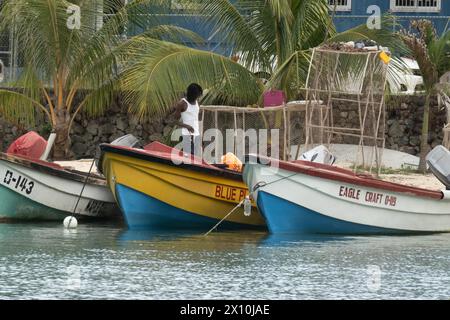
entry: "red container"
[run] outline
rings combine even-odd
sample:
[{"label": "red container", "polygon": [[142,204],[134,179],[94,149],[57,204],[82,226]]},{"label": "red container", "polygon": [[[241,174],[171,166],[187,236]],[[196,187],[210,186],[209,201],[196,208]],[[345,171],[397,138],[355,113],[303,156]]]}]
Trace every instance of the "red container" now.
[{"label": "red container", "polygon": [[264,107],[271,107],[284,105],[286,100],[284,92],[281,90],[272,90],[265,92],[263,96],[264,103]]}]

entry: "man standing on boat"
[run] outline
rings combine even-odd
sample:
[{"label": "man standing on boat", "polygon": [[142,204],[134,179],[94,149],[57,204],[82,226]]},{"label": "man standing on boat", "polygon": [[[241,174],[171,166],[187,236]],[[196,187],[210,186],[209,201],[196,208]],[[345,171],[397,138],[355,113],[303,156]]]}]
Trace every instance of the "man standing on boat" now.
[{"label": "man standing on boat", "polygon": [[203,90],[201,86],[196,83],[192,83],[187,87],[186,96],[177,103],[175,107],[175,115],[176,119],[180,119],[182,120],[176,123],[182,128],[183,152],[186,153],[201,157],[201,145],[199,127],[199,107],[198,100],[203,94]]}]

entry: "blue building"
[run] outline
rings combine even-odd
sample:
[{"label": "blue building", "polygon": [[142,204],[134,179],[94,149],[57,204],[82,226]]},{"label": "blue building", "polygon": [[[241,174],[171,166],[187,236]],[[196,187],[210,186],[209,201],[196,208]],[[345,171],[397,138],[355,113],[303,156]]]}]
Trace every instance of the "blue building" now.
[{"label": "blue building", "polygon": [[368,11],[369,7],[374,5],[378,6],[382,14],[388,12],[393,14],[397,22],[407,29],[409,29],[410,21],[420,19],[428,19],[432,21],[439,34],[450,28],[450,0],[328,0],[331,11],[336,4],[336,9],[334,21],[337,29],[340,32],[357,26],[366,23],[368,17],[373,14],[373,10]]},{"label": "blue building", "polygon": [[[393,15],[396,21],[401,28],[409,29],[411,20],[424,19],[428,19],[432,21],[439,35],[445,30],[450,30],[450,0],[327,0],[330,7],[330,15],[334,14],[334,21],[337,31],[341,32],[365,23],[374,12],[374,6],[382,14],[389,12]],[[206,45],[200,47],[200,49],[209,50],[224,54],[229,53],[229,47],[221,42],[221,35],[211,35],[209,29],[204,27],[202,21],[196,13],[185,11],[179,0],[167,0],[169,4],[166,13],[166,23],[178,25],[194,31],[205,38],[207,40]],[[335,7],[337,12],[333,13]],[[235,2],[235,0],[230,0],[230,2]]]},{"label": "blue building", "polygon": [[[202,37],[205,41],[204,43],[200,44],[187,41],[184,43],[188,46],[197,48],[202,50],[211,51],[218,53],[228,55],[231,51],[229,45],[224,43],[220,34],[211,33],[211,25],[206,25],[205,21],[206,19],[196,7],[195,5],[186,6],[183,0],[167,0],[167,3],[161,4],[156,7],[148,6],[149,17],[152,17],[145,26],[145,28],[149,28],[158,24],[175,25],[192,31]],[[144,29],[138,26],[130,26],[127,35],[130,36],[136,35],[142,33]],[[130,2],[130,0],[122,0],[124,4]],[[229,1],[233,2],[236,0],[231,0]]]},{"label": "blue building", "polygon": [[[391,12],[395,17],[396,21],[405,28],[409,28],[410,22],[417,19],[431,19],[439,34],[446,30],[450,29],[450,0],[327,0],[330,7],[330,14],[334,14],[334,20],[338,33],[365,23],[374,11],[368,9],[375,5],[381,13]],[[176,0],[167,0],[167,4],[158,9],[148,8],[149,15],[158,15],[160,23],[177,25],[191,30],[202,36],[206,41],[202,46],[187,42],[186,45],[227,55],[230,53],[230,46],[222,42],[220,34],[211,34],[210,28],[206,27],[200,14],[194,10],[186,10],[183,5],[184,1]],[[0,34],[0,59],[4,67],[4,79],[14,79],[20,67],[18,51],[20,47],[12,34]],[[136,26],[129,26],[124,35],[130,36],[141,33],[144,29]],[[90,0],[96,2],[101,8],[105,0]],[[123,5],[127,4],[131,0],[122,0]],[[0,0],[0,5],[4,0]],[[333,12],[335,7],[337,12]],[[104,16],[108,15],[105,11]]]}]

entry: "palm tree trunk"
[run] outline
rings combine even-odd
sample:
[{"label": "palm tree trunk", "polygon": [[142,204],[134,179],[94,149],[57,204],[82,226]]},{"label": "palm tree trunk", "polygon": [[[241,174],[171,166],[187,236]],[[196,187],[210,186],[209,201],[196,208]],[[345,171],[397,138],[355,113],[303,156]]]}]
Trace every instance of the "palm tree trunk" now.
[{"label": "palm tree trunk", "polygon": [[53,160],[67,160],[69,153],[70,143],[69,132],[70,116],[66,110],[58,110],[56,117],[56,122],[55,127],[56,137],[54,146],[53,151]]},{"label": "palm tree trunk", "polygon": [[423,173],[427,172],[426,171],[426,159],[425,159],[429,149],[428,141],[429,131],[429,117],[430,103],[431,93],[428,92],[426,96],[426,97],[423,116],[423,120],[421,136],[420,157],[419,167],[419,171]]}]

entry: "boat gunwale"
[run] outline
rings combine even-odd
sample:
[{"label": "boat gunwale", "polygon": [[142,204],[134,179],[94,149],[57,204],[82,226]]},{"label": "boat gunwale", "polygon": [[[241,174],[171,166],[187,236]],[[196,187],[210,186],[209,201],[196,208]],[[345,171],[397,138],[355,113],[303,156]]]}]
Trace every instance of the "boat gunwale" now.
[{"label": "boat gunwale", "polygon": [[258,155],[246,155],[244,166],[248,164],[250,159],[257,159],[257,163],[268,166],[274,164],[278,167],[284,170],[295,172],[329,180],[353,184],[360,186],[382,190],[386,190],[394,192],[435,199],[436,200],[442,200],[444,196],[442,191],[424,189],[381,180],[368,175],[358,175],[349,170],[324,164],[302,161],[289,162]]},{"label": "boat gunwale", "polygon": [[[148,150],[131,148],[122,146],[117,146],[109,144],[100,144],[101,154],[99,163],[103,163],[105,153],[108,152],[142,160],[147,161],[168,165],[174,167],[191,170],[197,172],[201,173],[210,174],[220,177],[243,182],[242,172],[236,172],[214,167],[209,167],[205,165],[192,164],[186,163],[176,164],[170,159],[162,156],[163,152],[159,152],[160,154],[155,154]],[[101,166],[103,172],[103,165],[99,165]]]},{"label": "boat gunwale", "polygon": [[[21,166],[31,169],[35,169],[42,173],[47,174],[61,178],[66,179],[73,180],[81,183],[85,183],[88,173],[83,172],[75,170],[65,168],[57,164],[40,160],[14,155],[0,152],[0,160]],[[100,186],[107,186],[106,179],[95,174],[96,173],[91,173],[87,181],[88,184]]]}]

